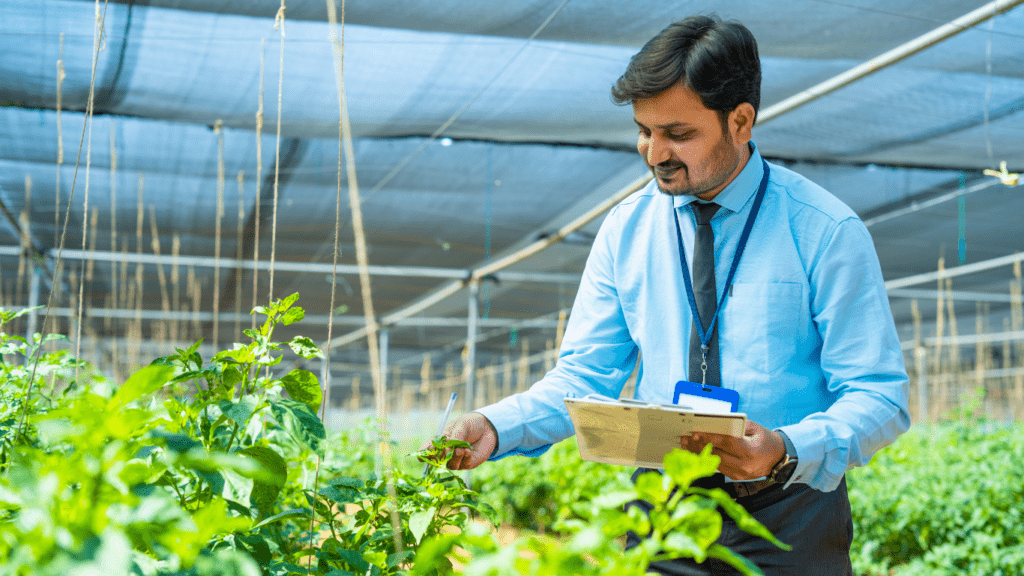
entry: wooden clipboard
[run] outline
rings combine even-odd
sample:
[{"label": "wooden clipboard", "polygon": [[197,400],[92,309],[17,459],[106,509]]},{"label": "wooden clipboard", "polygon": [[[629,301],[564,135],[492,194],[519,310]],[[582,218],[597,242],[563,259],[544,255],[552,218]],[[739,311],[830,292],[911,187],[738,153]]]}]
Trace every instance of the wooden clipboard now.
[{"label": "wooden clipboard", "polygon": [[582,398],[565,398],[565,403],[576,431],[581,457],[585,460],[620,465],[662,469],[664,456],[680,445],[680,437],[695,432],[704,432],[742,437],[745,427],[747,414],[732,412],[719,413],[699,412],[682,405],[660,404],[592,395]]}]

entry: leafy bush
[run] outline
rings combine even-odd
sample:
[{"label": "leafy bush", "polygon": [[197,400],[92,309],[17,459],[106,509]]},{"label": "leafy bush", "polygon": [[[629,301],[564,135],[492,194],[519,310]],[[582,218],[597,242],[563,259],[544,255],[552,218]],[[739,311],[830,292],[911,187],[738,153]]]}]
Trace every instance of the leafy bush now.
[{"label": "leafy bush", "polygon": [[560,525],[562,521],[580,518],[574,508],[591,500],[603,493],[632,490],[631,469],[624,467],[585,461],[580,458],[575,436],[555,445],[538,458],[508,457],[497,463],[482,466],[474,471],[474,487],[481,495],[481,499],[499,511],[501,521],[516,528],[544,532]]},{"label": "leafy bush", "polygon": [[[741,529],[771,541],[781,548],[788,549],[723,490],[692,487],[692,481],[715,474],[720,461],[707,447],[700,455],[677,449],[665,457],[665,474],[649,472],[640,476],[635,485],[623,490],[608,490],[570,505],[576,518],[563,521],[560,528],[566,533],[558,536],[531,534],[520,538],[509,546],[501,547],[492,532],[471,527],[464,535],[438,537],[425,543],[416,559],[414,575],[430,575],[437,565],[448,566],[452,557],[465,564],[464,574],[478,576],[553,574],[639,576],[645,574],[651,562],[686,557],[702,562],[708,558],[723,560],[745,575],[763,574],[755,565],[715,542],[721,533],[723,511],[735,520]],[[631,550],[623,550],[621,539],[627,531],[650,535]],[[623,511],[624,504],[640,497],[654,506],[647,516],[635,506]],[[468,556],[458,549],[468,550]]]},{"label": "leafy bush", "polygon": [[854,565],[860,575],[963,575],[980,576],[1024,574],[1024,482],[1024,427],[1018,424],[1003,426],[981,420],[964,419],[951,424],[915,428],[877,455],[869,466],[850,472],[849,483],[855,528]]},{"label": "leafy bush", "polygon": [[[372,576],[403,573],[419,543],[426,537],[458,532],[468,509],[488,512],[458,478],[436,467],[444,463],[434,450],[434,473],[417,478],[395,470],[385,478],[353,478],[367,468],[368,453],[330,454],[323,425],[316,414],[322,400],[315,374],[297,369],[277,379],[264,369],[280,363],[284,344],[273,342],[274,327],[303,319],[296,294],[253,311],[267,317],[260,329],[246,331],[250,344],[238,344],[206,361],[198,354],[199,343],[151,363],[113,392],[108,384],[62,383],[63,394],[54,395],[45,378],[80,373],[80,383],[94,379],[88,367],[69,359],[64,353],[42,354],[39,349],[46,338],[25,339],[0,332],[0,353],[20,361],[2,364],[0,385],[0,575],[211,575],[368,574]],[[295,337],[286,345],[304,359],[321,355],[309,338]],[[0,327],[19,315],[0,310]],[[440,451],[455,443],[438,440]]]}]

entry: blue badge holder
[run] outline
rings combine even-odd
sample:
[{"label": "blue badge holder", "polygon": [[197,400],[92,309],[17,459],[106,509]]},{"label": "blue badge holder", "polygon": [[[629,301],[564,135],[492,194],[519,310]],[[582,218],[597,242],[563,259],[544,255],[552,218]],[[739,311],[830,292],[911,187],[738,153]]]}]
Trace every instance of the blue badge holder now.
[{"label": "blue badge holder", "polygon": [[705,387],[698,383],[686,381],[680,381],[676,383],[673,401],[674,404],[678,404],[681,396],[686,395],[704,397],[720,401],[728,402],[731,406],[731,412],[737,412],[738,406],[739,395],[736,390],[715,386],[709,386]]}]

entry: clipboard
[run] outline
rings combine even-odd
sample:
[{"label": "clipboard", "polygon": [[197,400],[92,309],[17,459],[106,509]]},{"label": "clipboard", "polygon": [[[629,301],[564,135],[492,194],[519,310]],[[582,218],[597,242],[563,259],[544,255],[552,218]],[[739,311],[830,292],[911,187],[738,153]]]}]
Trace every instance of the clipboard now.
[{"label": "clipboard", "polygon": [[745,429],[746,413],[696,411],[686,406],[654,403],[628,399],[615,399],[598,395],[590,395],[583,398],[565,398],[564,400],[577,435],[580,454],[584,460],[619,465],[663,469],[663,457],[680,446],[680,436],[696,432],[704,432],[741,437]]}]

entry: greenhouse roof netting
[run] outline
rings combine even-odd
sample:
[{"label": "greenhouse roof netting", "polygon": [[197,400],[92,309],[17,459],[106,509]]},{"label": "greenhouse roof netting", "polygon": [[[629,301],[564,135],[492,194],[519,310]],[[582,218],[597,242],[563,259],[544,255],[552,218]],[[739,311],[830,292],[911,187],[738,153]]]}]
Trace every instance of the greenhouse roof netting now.
[{"label": "greenhouse roof netting", "polygon": [[[306,334],[325,340],[332,287],[335,217],[340,198],[340,263],[356,263],[345,161],[339,159],[339,64],[325,0],[121,0],[15,0],[5,3],[0,38],[0,194],[7,215],[0,221],[1,303],[27,303],[22,244],[51,259],[59,246],[67,209],[66,261],[82,280],[93,334],[119,338],[130,310],[243,313],[268,294],[269,270],[254,281],[252,271],[188,258],[271,259],[278,263],[275,297],[298,291],[310,316]],[[608,90],[642,44],[672,21],[700,12],[742,21],[757,36],[763,67],[762,111],[983,6],[975,0],[823,0],[644,3],[597,0],[494,1],[350,0],[340,12],[344,84],[371,265],[382,267],[372,276],[375,312],[384,318],[480,265],[544,237],[646,172],[635,150],[637,133],[629,109],[612,104]],[[922,51],[758,125],[753,138],[764,155],[817,181],[853,208],[869,225],[888,281],[933,271],[941,255],[949,266],[991,261],[1024,250],[1022,193],[982,171],[1024,171],[1024,10],[1014,1],[993,2],[993,15]],[[535,276],[488,284],[486,316],[492,325],[552,325],[557,310],[569,308],[598,220],[513,270]],[[457,353],[466,332],[465,291],[444,298],[391,337],[396,351]],[[363,324],[359,279],[348,269],[335,282],[335,337]],[[1005,295],[1006,270],[983,270],[957,280],[958,290]],[[911,313],[907,299],[890,292],[902,336],[908,334]],[[162,266],[146,264],[131,300],[128,288],[137,260],[160,252]],[[72,309],[75,291],[67,284],[55,306]],[[935,286],[892,284],[907,296]],[[1007,307],[1004,296],[989,299],[996,314]],[[92,85],[95,117],[85,124]],[[94,50],[97,21],[103,23],[99,51]]]}]

